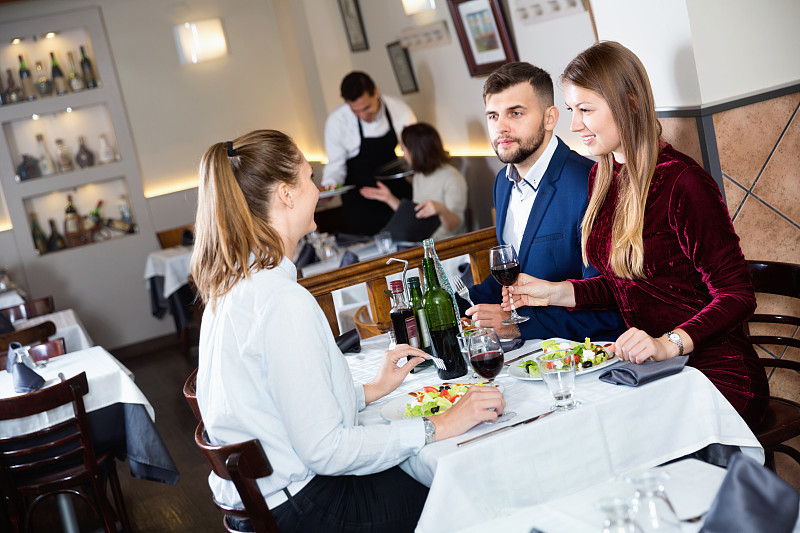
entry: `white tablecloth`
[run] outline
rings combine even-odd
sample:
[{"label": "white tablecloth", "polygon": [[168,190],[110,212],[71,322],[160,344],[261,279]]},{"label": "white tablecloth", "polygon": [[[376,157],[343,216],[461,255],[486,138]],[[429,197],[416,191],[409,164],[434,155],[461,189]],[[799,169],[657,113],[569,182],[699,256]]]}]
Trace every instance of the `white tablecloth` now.
[{"label": "white tablecloth", "polygon": [[55,335],[51,336],[50,340],[63,337],[66,345],[67,352],[71,352],[79,350],[83,350],[94,346],[93,342],[85,328],[76,314],[72,309],[61,310],[53,313],[15,322],[14,327],[18,330],[33,326],[48,321],[52,321],[55,325],[57,330]]},{"label": "white tablecloth", "polygon": [[[707,378],[691,367],[686,367],[681,373],[637,388],[615,386],[599,381],[597,372],[576,376],[576,396],[583,403],[580,408],[551,416],[460,448],[457,443],[496,428],[484,423],[462,436],[429,445],[401,465],[404,470],[431,489],[417,529],[422,532],[439,531],[444,523],[451,529],[467,527],[553,498],[553,486],[562,495],[574,493],[633,470],[649,468],[691,453],[713,443],[740,446],[746,454],[763,463],[764,453],[756,438],[741,418]],[[549,410],[553,400],[542,381],[519,381],[504,372],[498,379],[504,386],[507,410],[518,413],[512,423]],[[347,356],[355,382],[366,382],[374,376],[389,340],[383,335],[362,341],[362,353]],[[400,394],[440,382],[434,368],[410,375],[398,390]],[[381,408],[394,394],[367,407],[359,416],[362,423],[382,423]],[[523,347],[507,354],[508,359],[537,348],[539,342],[528,341]]]},{"label": "white tablecloth", "polygon": [[[111,355],[101,347],[93,347],[49,360],[46,366],[37,368],[37,372],[50,383],[54,383],[59,379],[58,374],[62,372],[67,379],[86,371],[90,392],[83,398],[87,412],[93,411],[118,403],[142,404],[153,421],[155,417],[154,409],[144,395]],[[59,423],[70,418],[73,414],[71,405],[67,405],[54,410],[23,418],[0,421],[0,438],[31,433]],[[0,398],[19,396],[14,392],[12,376],[3,369],[0,373]]]},{"label": "white tablecloth", "polygon": [[192,247],[188,246],[179,246],[156,251],[149,254],[147,259],[144,278],[149,289],[149,279],[154,276],[163,276],[164,280],[163,295],[164,299],[166,299],[183,285],[188,284],[188,276],[190,272],[190,262],[192,251]]},{"label": "white tablecloth", "polygon": [[21,304],[25,302],[24,298],[19,294],[17,290],[13,289],[0,293],[0,309],[15,306]]}]

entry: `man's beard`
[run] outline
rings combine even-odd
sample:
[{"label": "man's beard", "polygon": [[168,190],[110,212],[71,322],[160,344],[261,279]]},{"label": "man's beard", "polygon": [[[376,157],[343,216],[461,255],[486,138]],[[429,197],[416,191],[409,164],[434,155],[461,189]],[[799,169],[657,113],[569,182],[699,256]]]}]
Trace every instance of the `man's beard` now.
[{"label": "man's beard", "polygon": [[516,151],[501,155],[494,140],[492,144],[494,150],[501,162],[508,164],[518,164],[525,161],[541,147],[545,136],[544,119],[539,129],[534,135],[523,140],[512,137],[503,137],[518,143],[519,146]]}]

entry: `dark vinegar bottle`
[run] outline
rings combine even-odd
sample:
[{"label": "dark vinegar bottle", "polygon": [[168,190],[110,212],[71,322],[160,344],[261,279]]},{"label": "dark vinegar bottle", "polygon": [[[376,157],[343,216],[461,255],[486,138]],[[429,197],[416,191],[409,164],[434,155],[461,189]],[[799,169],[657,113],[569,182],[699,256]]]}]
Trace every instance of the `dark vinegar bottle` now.
[{"label": "dark vinegar bottle", "polygon": [[454,310],[452,301],[448,293],[440,287],[432,255],[427,241],[423,243],[425,247],[425,256],[422,263],[426,289],[423,300],[427,322],[434,354],[444,360],[446,368],[442,370],[437,369],[439,377],[444,380],[457,378],[467,374],[467,365],[459,346],[457,338],[459,329]]},{"label": "dark vinegar bottle", "polygon": [[407,344],[415,347],[419,346],[416,320],[413,311],[410,306],[406,303],[403,290],[403,282],[398,280],[390,282],[390,287],[392,294],[392,308],[390,312],[390,316],[395,337],[396,344]]}]

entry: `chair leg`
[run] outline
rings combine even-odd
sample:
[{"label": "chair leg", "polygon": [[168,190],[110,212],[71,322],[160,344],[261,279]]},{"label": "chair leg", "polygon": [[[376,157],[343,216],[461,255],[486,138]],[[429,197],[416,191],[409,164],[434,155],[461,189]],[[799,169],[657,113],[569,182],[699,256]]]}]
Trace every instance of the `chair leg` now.
[{"label": "chair leg", "polygon": [[112,493],[120,522],[124,533],[132,533],[123,496],[120,485],[116,469],[116,461],[112,456],[110,459],[111,464],[108,467],[108,475]]},{"label": "chair leg", "polygon": [[781,453],[787,455],[796,461],[800,466],[800,451],[796,450],[796,449],[784,444],[778,444],[773,446],[771,450],[773,458],[773,468],[774,466],[774,453],[776,452]]}]

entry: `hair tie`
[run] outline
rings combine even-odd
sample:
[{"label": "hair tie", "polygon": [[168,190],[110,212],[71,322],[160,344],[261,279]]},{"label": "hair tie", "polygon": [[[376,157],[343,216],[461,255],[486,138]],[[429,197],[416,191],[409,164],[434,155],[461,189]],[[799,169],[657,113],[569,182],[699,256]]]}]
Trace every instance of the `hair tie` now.
[{"label": "hair tie", "polygon": [[233,143],[230,141],[226,141],[227,149],[227,153],[228,157],[232,157],[236,155],[236,150],[237,149],[233,148]]}]

